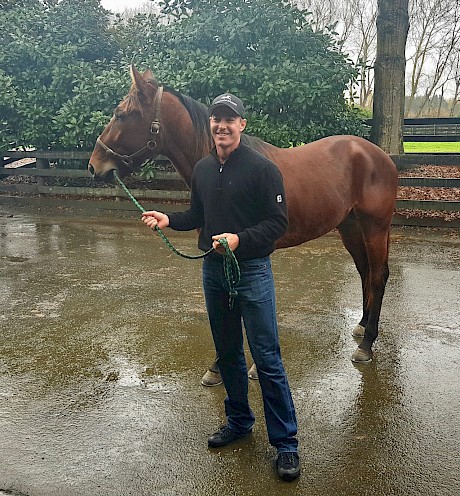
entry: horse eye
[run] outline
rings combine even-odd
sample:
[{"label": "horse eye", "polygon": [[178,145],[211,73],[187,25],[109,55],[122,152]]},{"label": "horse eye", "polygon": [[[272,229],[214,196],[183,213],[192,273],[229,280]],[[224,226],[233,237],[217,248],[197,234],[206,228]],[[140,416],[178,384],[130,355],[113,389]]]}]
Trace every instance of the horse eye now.
[{"label": "horse eye", "polygon": [[126,116],[127,115],[123,112],[118,110],[116,110],[114,114],[115,119],[118,120],[123,121]]}]

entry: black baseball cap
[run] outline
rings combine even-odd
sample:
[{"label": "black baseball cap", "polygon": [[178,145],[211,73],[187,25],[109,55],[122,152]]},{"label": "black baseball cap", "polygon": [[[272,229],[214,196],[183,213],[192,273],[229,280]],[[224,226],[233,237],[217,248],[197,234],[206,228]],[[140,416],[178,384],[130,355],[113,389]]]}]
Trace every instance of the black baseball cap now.
[{"label": "black baseball cap", "polygon": [[244,106],[241,100],[237,97],[229,93],[225,93],[218,96],[214,99],[210,108],[210,116],[216,108],[224,106],[229,108],[233,110],[237,114],[243,118],[245,111]]}]

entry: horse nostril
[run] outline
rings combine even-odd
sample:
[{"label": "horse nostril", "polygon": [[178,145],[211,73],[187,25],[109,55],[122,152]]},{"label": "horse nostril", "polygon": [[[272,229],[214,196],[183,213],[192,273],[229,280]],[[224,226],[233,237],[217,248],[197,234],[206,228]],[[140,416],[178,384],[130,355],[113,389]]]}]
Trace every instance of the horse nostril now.
[{"label": "horse nostril", "polygon": [[91,175],[94,177],[95,173],[95,171],[94,167],[90,164],[89,163],[88,169]]}]

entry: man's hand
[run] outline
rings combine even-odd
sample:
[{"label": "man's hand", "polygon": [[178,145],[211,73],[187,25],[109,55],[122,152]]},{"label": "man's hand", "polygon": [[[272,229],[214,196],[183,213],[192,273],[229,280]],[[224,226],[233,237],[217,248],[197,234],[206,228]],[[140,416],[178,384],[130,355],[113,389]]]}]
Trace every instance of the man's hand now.
[{"label": "man's hand", "polygon": [[155,229],[155,226],[158,226],[158,228],[163,229],[169,225],[169,217],[165,214],[161,212],[155,211],[147,211],[142,214],[142,221],[146,224],[152,229]]},{"label": "man's hand", "polygon": [[225,254],[225,249],[218,241],[219,239],[224,238],[226,239],[229,247],[232,252],[236,250],[239,245],[239,238],[237,234],[229,233],[223,233],[223,234],[212,236],[213,242],[212,246],[218,253]]}]

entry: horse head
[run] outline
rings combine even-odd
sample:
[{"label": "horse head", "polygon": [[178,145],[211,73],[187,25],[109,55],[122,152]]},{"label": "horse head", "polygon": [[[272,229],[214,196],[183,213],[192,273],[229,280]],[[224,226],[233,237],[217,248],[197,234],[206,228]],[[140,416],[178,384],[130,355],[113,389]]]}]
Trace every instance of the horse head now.
[{"label": "horse head", "polygon": [[148,69],[142,74],[132,65],[130,69],[132,81],[130,91],[117,107],[111,119],[97,140],[87,168],[94,177],[108,181],[112,180],[113,172],[117,171],[118,175],[122,177],[138,170],[144,161],[159,153],[161,137],[160,126],[160,114],[163,89],[158,83],[152,72]]}]

